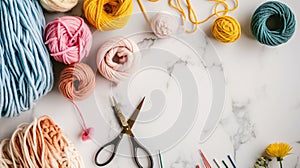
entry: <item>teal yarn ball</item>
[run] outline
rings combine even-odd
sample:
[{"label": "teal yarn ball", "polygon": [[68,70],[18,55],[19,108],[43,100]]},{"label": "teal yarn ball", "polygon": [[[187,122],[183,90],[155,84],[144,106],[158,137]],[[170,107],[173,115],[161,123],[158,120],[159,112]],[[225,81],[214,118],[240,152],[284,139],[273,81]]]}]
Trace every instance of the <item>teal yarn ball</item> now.
[{"label": "teal yarn ball", "polygon": [[[291,38],[295,31],[296,22],[294,14],[292,12],[288,6],[280,2],[274,1],[270,1],[264,3],[260,6],[257,8],[252,17],[251,22],[251,27],[252,33],[259,42],[266,45],[272,46],[276,46],[286,42]],[[277,24],[276,22],[273,29],[268,23],[273,19],[277,19]]]}]

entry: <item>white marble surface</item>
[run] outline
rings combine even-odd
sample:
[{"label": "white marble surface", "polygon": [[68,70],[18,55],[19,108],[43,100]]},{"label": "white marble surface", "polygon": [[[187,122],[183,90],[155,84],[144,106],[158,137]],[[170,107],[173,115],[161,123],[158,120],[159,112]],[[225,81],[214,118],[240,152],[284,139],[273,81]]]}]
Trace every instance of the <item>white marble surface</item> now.
[{"label": "white marble surface", "polygon": [[[97,72],[97,88],[92,96],[78,104],[86,119],[88,125],[96,129],[94,141],[82,142],[79,135],[81,130],[79,117],[69,102],[59,94],[56,83],[53,91],[36,103],[33,110],[13,119],[0,119],[0,139],[6,138],[10,136],[19,123],[31,121],[33,117],[46,114],[52,117],[80,150],[87,168],[96,167],[94,163],[94,155],[100,146],[114,138],[120,130],[120,126],[114,116],[108,99],[109,95],[114,94],[120,102],[124,113],[128,117],[140,98],[145,95],[146,102],[133,131],[142,143],[147,146],[153,155],[155,167],[159,167],[157,153],[158,149],[162,150],[164,167],[177,168],[192,168],[201,163],[201,158],[198,152],[199,148],[205,153],[212,166],[216,167],[212,161],[213,157],[219,161],[224,159],[228,163],[227,154],[233,156],[239,168],[252,168],[256,158],[260,156],[268,144],[279,141],[286,142],[293,146],[292,154],[286,157],[284,161],[285,168],[300,168],[300,134],[299,130],[300,106],[300,79],[297,74],[300,70],[300,57],[298,56],[300,39],[298,25],[294,35],[288,43],[275,47],[270,47],[259,44],[252,35],[249,27],[251,15],[258,6],[265,1],[260,0],[244,1],[240,0],[239,9],[229,14],[240,21],[242,29],[242,36],[238,41],[230,44],[224,44],[217,41],[210,34],[211,21],[199,26],[199,30],[194,34],[183,34],[167,39],[159,40],[153,34],[149,33],[150,29],[140,13],[138,5],[134,1],[134,13],[125,29],[103,33],[93,30],[93,46],[89,57],[84,60]],[[107,39],[116,36],[126,36],[137,42],[142,54],[142,61],[138,70],[131,78],[117,86],[112,86],[108,81],[103,79],[96,70],[95,57],[98,48]],[[130,146],[126,139],[121,143],[119,155],[107,167],[136,167],[131,157]],[[164,0],[154,3],[144,1],[146,11],[156,12],[163,10],[176,14]],[[213,3],[206,1],[194,2],[200,19],[208,16]],[[300,15],[300,1],[281,0],[290,6],[296,16],[297,23]],[[217,126],[212,135],[203,128],[206,123],[212,129]],[[78,8],[68,14],[80,15],[82,11]],[[48,21],[59,15],[47,14]],[[61,68],[55,64],[56,77]],[[274,161],[271,166],[275,168],[279,165]],[[210,136],[206,141],[205,135]]]}]

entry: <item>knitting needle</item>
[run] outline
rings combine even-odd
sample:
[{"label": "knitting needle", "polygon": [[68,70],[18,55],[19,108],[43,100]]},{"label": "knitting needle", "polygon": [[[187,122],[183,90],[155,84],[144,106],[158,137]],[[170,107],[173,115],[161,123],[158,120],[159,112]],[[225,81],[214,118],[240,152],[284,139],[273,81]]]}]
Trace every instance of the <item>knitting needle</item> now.
[{"label": "knitting needle", "polygon": [[228,158],[234,168],[236,168],[236,166],[232,159],[230,155],[227,155]]},{"label": "knitting needle", "polygon": [[221,168],[217,161],[214,159],[213,160],[214,162],[218,168]]},{"label": "knitting needle", "polygon": [[161,157],[160,149],[159,152],[159,158],[160,168],[163,168],[162,155]]},{"label": "knitting needle", "polygon": [[206,168],[212,168],[205,156],[201,150],[200,149],[200,154],[203,160],[205,167]]},{"label": "knitting needle", "polygon": [[224,160],[222,160],[222,162],[226,168],[229,168],[227,164],[226,164]]}]

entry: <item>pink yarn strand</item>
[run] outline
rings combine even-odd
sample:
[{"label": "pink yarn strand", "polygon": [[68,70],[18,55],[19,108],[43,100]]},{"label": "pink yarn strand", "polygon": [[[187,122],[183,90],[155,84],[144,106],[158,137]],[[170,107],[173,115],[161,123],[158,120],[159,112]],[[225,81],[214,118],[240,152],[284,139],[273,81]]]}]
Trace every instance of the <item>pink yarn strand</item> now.
[{"label": "pink yarn strand", "polygon": [[92,127],[90,127],[88,128],[82,113],[77,105],[74,101],[70,100],[70,101],[74,106],[77,112],[79,113],[81,120],[82,123],[84,128],[82,132],[81,133],[81,139],[84,141],[90,140],[93,136],[94,132],[94,128]]},{"label": "pink yarn strand", "polygon": [[84,129],[87,129],[87,126],[85,121],[83,115],[78,106],[74,101],[70,100],[69,100],[74,106],[77,112],[79,113],[83,126]]}]

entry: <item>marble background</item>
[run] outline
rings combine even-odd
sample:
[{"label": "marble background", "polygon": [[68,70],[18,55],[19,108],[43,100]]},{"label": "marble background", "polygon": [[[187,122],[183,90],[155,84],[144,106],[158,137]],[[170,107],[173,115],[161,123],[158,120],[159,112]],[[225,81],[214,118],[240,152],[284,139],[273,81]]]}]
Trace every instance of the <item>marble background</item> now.
[{"label": "marble background", "polygon": [[[93,35],[93,46],[89,57],[83,61],[94,68],[97,78],[97,87],[94,94],[86,100],[77,103],[83,112],[89,126],[95,127],[96,131],[94,141],[82,142],[79,136],[81,127],[79,118],[72,105],[60,95],[55,84],[53,91],[36,103],[32,111],[22,114],[19,118],[9,119],[0,119],[0,139],[8,138],[19,123],[26,122],[31,122],[33,117],[46,114],[52,117],[76,145],[83,156],[87,168],[96,167],[93,162],[96,149],[116,136],[120,128],[110,106],[107,96],[113,92],[120,101],[126,117],[143,93],[147,95],[144,112],[133,130],[143,144],[149,147],[153,155],[155,167],[158,167],[157,149],[162,149],[164,167],[177,168],[191,168],[202,162],[198,152],[200,148],[205,154],[213,167],[216,167],[211,159],[224,160],[229,164],[226,155],[231,154],[239,168],[251,168],[256,160],[270,143],[282,141],[288,143],[293,147],[292,154],[284,158],[284,167],[289,168],[300,168],[300,124],[298,120],[300,116],[300,79],[297,74],[300,70],[299,44],[300,40],[298,25],[294,35],[288,43],[275,47],[270,47],[259,44],[251,34],[250,27],[251,16],[257,7],[265,1],[259,0],[246,1],[241,0],[237,10],[228,14],[239,20],[242,28],[242,37],[237,41],[230,44],[224,44],[217,41],[211,36],[210,30],[213,19],[200,26],[198,32],[190,35],[182,34],[177,37],[181,40],[160,40],[148,33],[149,27],[142,17],[137,4],[134,0],[134,15],[124,29],[102,33],[92,29]],[[142,87],[143,82],[132,86],[137,89],[130,90],[130,79],[118,87],[112,87],[109,82],[103,79],[96,70],[95,57],[98,47],[108,38],[121,35],[129,36],[134,39],[142,50],[143,57],[141,69],[152,64],[161,67],[164,72],[156,75],[172,74],[167,82],[170,87],[164,90],[158,84],[155,91],[147,91]],[[171,145],[166,143],[170,142],[164,133],[172,129],[182,112],[171,105],[178,105],[180,110],[184,106],[180,88],[190,87],[194,89],[190,83],[197,85],[195,94],[187,94],[193,97],[195,101],[189,101],[187,106],[191,108],[185,115],[187,121],[187,125],[179,125],[180,129],[184,128],[184,133],[179,132]],[[128,142],[124,140],[120,146],[120,154],[107,167],[136,167],[132,160]],[[224,101],[218,106],[221,110],[214,117],[215,121],[220,121],[215,125],[213,120],[206,121],[212,109],[211,105],[216,98],[213,94],[216,89],[213,85],[215,75],[219,76],[220,86],[217,97]],[[164,10],[177,14],[162,0],[154,3],[143,1],[147,11],[154,12]],[[193,2],[200,18],[205,18],[212,9],[212,3],[208,1]],[[290,6],[296,16],[297,24],[300,20],[300,1],[281,0]],[[190,74],[196,76],[195,81],[185,84],[179,82],[184,78],[179,75],[186,71],[189,66]],[[202,129],[206,123],[210,123],[216,128],[205,142],[201,137],[206,131]],[[147,63],[146,59],[155,53],[159,54],[163,53],[168,56],[163,64],[158,57],[151,58]],[[67,15],[82,15],[80,4],[76,8]],[[54,63],[54,71],[57,77],[63,65]],[[188,41],[193,50],[178,48],[184,46],[180,41]],[[48,21],[65,14],[52,14],[46,13]],[[193,114],[193,106],[199,102],[197,114]],[[163,79],[146,80],[146,82],[163,81]],[[271,167],[280,167],[274,160]],[[183,54],[179,52],[187,53],[191,59]],[[200,55],[200,59],[196,59],[195,54]],[[225,78],[222,84],[222,74]],[[124,91],[123,87],[128,87]]]}]

